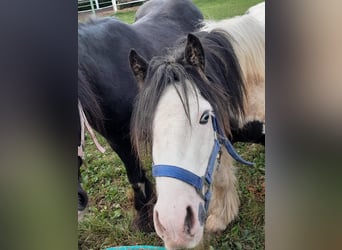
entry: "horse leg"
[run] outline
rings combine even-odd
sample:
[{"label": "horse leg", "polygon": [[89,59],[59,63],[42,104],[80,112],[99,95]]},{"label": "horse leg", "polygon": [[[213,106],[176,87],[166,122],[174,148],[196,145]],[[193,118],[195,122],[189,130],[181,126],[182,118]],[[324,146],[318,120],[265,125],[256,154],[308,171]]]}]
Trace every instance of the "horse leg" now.
[{"label": "horse leg", "polygon": [[109,139],[109,142],[113,149],[118,155],[123,162],[127,173],[128,179],[131,184],[134,191],[134,206],[137,212],[137,215],[134,221],[134,225],[140,230],[146,232],[150,232],[154,230],[153,219],[153,208],[155,201],[155,195],[153,191],[153,186],[151,182],[146,178],[146,174],[141,165],[135,154],[132,150],[132,146],[129,138],[125,139],[121,138],[113,143]]},{"label": "horse leg", "polygon": [[215,174],[214,178],[213,187],[213,194],[212,199],[209,206],[208,217],[206,223],[206,230],[211,233],[216,232],[223,231],[232,220],[237,216],[240,202],[236,187],[237,178],[235,177],[234,168],[232,164],[232,159],[228,155],[226,151],[223,151],[221,158],[221,163]]},{"label": "horse leg", "polygon": [[87,206],[88,202],[88,196],[86,192],[83,189],[81,185],[81,179],[80,168],[82,164],[83,161],[82,161],[81,157],[78,156],[78,218],[79,220],[82,219],[83,216],[83,212]]},{"label": "horse leg", "polygon": [[245,120],[242,128],[238,131],[236,131],[236,135],[233,136],[234,141],[251,142],[257,143],[265,145],[265,83],[264,78],[252,82],[251,81],[247,87],[247,101],[245,109]]}]

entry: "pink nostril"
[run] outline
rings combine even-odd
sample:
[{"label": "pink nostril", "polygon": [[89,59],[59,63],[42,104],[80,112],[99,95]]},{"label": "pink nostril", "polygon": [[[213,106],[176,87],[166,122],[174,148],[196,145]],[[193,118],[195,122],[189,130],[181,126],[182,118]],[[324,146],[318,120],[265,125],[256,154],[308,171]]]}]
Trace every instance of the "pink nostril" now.
[{"label": "pink nostril", "polygon": [[194,222],[194,214],[190,206],[187,206],[186,210],[186,214],[184,222],[184,232],[189,235],[192,236],[194,235],[191,233],[191,229],[193,228],[195,220]]},{"label": "pink nostril", "polygon": [[164,235],[164,234],[166,230],[164,226],[160,223],[158,212],[155,209],[154,215],[154,219],[156,230],[160,235],[163,239]]}]

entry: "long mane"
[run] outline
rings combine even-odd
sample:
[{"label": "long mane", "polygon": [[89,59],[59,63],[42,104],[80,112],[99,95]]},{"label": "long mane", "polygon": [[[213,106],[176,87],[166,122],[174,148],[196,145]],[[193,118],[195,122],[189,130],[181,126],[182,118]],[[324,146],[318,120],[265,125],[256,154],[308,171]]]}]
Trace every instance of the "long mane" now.
[{"label": "long mane", "polygon": [[230,40],[242,70],[244,83],[248,89],[249,85],[254,84],[262,79],[264,80],[265,76],[265,26],[261,25],[259,21],[251,14],[247,13],[247,14],[240,16],[215,22],[208,21],[204,22],[204,27],[200,30],[208,32],[220,32]]},{"label": "long mane", "polygon": [[186,42],[186,37],[181,40],[176,48],[170,49],[167,55],[163,57],[156,57],[151,60],[145,80],[145,83],[136,101],[133,113],[132,124],[132,140],[137,152],[140,157],[150,153],[153,137],[153,133],[152,129],[154,116],[158,103],[163,93],[168,86],[174,86],[183,104],[184,110],[190,123],[190,110],[188,96],[189,88],[186,82],[190,82],[190,88],[197,89],[202,96],[211,104],[217,117],[218,121],[224,129],[227,135],[230,135],[232,129],[236,129],[239,125],[244,116],[245,81],[238,59],[232,45],[233,37],[222,29],[214,30],[208,31],[200,31],[193,34],[200,39],[205,55],[205,74],[201,73],[194,67],[186,63],[184,59],[184,53]]}]

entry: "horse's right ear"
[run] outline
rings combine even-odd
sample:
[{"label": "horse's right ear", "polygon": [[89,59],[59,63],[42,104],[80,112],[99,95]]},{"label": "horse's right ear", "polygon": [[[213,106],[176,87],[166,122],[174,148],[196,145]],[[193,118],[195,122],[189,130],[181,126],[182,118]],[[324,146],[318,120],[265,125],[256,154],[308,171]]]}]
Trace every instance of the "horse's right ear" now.
[{"label": "horse's right ear", "polygon": [[205,60],[204,51],[201,43],[198,37],[190,33],[187,38],[187,43],[185,49],[185,59],[189,64],[198,68],[204,71],[205,64]]},{"label": "horse's right ear", "polygon": [[132,48],[129,54],[129,60],[132,71],[137,81],[139,89],[141,89],[144,83],[148,66],[148,64],[146,60],[141,56],[133,49]]}]

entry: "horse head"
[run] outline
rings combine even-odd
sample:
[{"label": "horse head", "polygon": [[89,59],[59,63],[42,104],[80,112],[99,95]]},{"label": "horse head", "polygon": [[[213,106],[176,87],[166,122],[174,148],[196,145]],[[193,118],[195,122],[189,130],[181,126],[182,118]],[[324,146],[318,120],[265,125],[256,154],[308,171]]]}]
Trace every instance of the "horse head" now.
[{"label": "horse head", "polygon": [[[163,57],[155,57],[149,63],[132,49],[129,59],[140,90],[133,114],[132,125],[132,139],[138,153],[142,158],[142,152],[151,152],[153,161],[152,173],[156,180],[157,202],[154,208],[154,225],[157,233],[164,241],[167,248],[191,248],[197,246],[202,239],[206,220],[208,229],[217,227],[221,230],[236,216],[239,202],[234,184],[235,178],[231,170],[232,164],[231,157],[248,164],[238,156],[225,134],[230,128],[229,118],[230,108],[226,106],[228,97],[224,93],[224,88],[209,81],[206,63],[205,51],[199,38],[190,33],[176,52]],[[242,95],[243,90],[234,85],[237,95]],[[217,169],[221,161],[222,156],[224,166],[220,166],[221,172]],[[215,203],[216,209],[208,204]],[[220,180],[215,185],[215,179]],[[238,104],[242,108],[243,102]],[[215,68],[209,67],[209,71]]]}]

